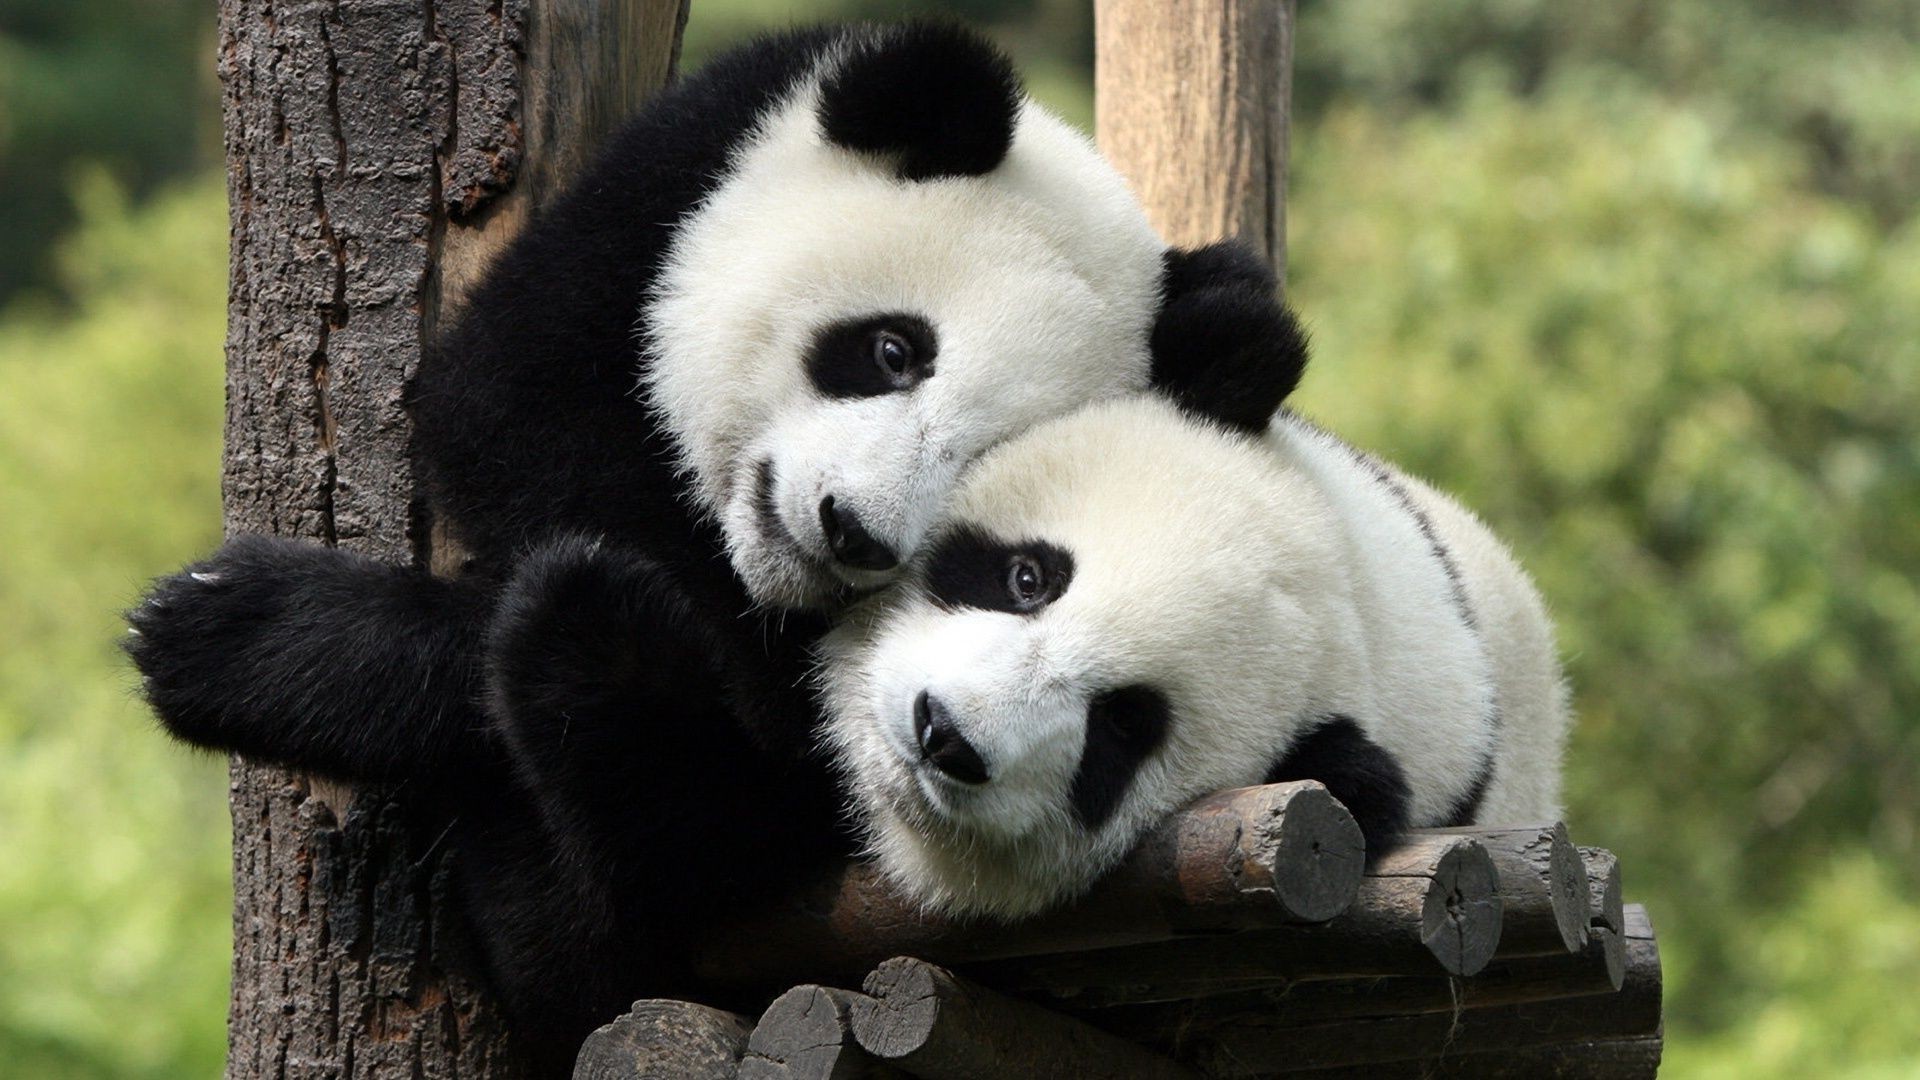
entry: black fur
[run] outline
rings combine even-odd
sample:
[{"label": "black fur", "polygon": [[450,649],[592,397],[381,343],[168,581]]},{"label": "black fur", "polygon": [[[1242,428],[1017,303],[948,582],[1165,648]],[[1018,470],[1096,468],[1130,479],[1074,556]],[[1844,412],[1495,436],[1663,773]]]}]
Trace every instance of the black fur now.
[{"label": "black fur", "polygon": [[[926,579],[928,593],[935,602],[949,608],[966,608],[1022,614],[1035,613],[1064,594],[1071,583],[1074,564],[1070,552],[1044,541],[1000,542],[972,528],[961,528],[940,538],[927,561]],[[1026,560],[1038,575],[1042,587],[1034,597],[1022,598],[1009,587],[1009,577],[1017,560]]]},{"label": "black fur", "polygon": [[[815,615],[758,616],[729,567],[718,528],[692,511],[663,430],[636,397],[635,321],[680,221],[723,180],[731,150],[847,30],[810,29],[764,39],[724,56],[658,96],[506,250],[422,364],[409,400],[429,506],[473,556],[462,578],[449,583],[326,548],[240,538],[188,572],[164,580],[130,617],[142,634],[129,645],[162,723],[183,740],[359,782],[399,781],[446,826],[461,896],[494,981],[544,1070],[562,1075],[582,1036],[638,996],[698,993],[684,974],[685,947],[736,904],[848,850],[827,773],[810,755],[809,647],[824,628]],[[862,31],[862,59],[838,85],[838,139],[900,156],[902,176],[956,175],[993,167],[1004,153],[1015,87],[996,52],[953,31],[915,27]],[[1090,746],[1090,792],[1110,790],[1131,750]],[[940,72],[979,75],[976,87],[946,97],[932,89]],[[912,118],[940,127],[938,138],[907,138]],[[1211,287],[1203,285],[1173,309],[1179,322]],[[890,42],[916,58],[904,66],[886,60]],[[1162,365],[1188,382],[1190,364]]]},{"label": "black fur", "polygon": [[335,550],[269,537],[240,537],[212,557],[159,581],[127,618],[134,631],[123,645],[144,675],[144,692],[172,733],[190,742],[337,776],[384,781],[468,767],[499,757],[485,735],[485,722],[472,706],[478,691],[478,646],[490,605],[484,591]]},{"label": "black fur", "polygon": [[1372,741],[1350,717],[1334,715],[1297,738],[1264,779],[1268,783],[1296,780],[1318,780],[1349,810],[1364,835],[1370,860],[1388,848],[1408,829],[1411,792],[1400,765],[1390,753]]},{"label": "black fur", "polygon": [[1150,686],[1132,685],[1097,694],[1089,706],[1085,741],[1078,770],[1070,788],[1069,803],[1084,828],[1096,831],[1111,817],[1142,764],[1164,741],[1170,721],[1170,706],[1164,694]]},{"label": "black fur", "polygon": [[982,175],[998,167],[1012,143],[1022,95],[1020,80],[1006,56],[972,31],[939,20],[906,24],[856,50],[822,86],[820,109],[826,138],[851,150],[883,154],[894,160],[898,176],[909,181]]},{"label": "black fur", "polygon": [[1308,359],[1307,335],[1296,318],[1277,298],[1277,282],[1259,256],[1239,242],[1223,242],[1199,249],[1166,252],[1162,282],[1162,308],[1152,333],[1152,381],[1191,414],[1214,420],[1234,429],[1260,434],[1303,375]]},{"label": "black fur", "polygon": [[[810,382],[821,395],[832,398],[862,398],[908,390],[934,373],[939,341],[931,325],[922,317],[901,312],[852,319],[822,329],[815,337],[805,360]],[[902,371],[894,372],[875,355],[876,336],[884,333],[895,336],[911,358]]]}]

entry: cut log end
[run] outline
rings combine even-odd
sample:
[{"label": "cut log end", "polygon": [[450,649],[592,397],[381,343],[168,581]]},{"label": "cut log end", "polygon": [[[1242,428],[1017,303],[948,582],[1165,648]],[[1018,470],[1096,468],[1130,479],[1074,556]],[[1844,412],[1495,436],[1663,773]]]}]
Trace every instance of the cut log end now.
[{"label": "cut log end", "polygon": [[1276,903],[1289,916],[1301,922],[1320,922],[1337,916],[1351,904],[1363,874],[1366,854],[1363,835],[1349,812],[1322,787],[1316,784],[1302,787],[1288,796],[1283,815],[1263,853]]},{"label": "cut log end", "polygon": [[765,1010],[748,1041],[736,1076],[741,1080],[863,1080],[894,1075],[859,1047],[852,1036],[851,1018],[855,1009],[868,1002],[862,994],[815,985],[797,986],[781,995]]},{"label": "cut log end", "polygon": [[932,965],[896,958],[882,963],[866,979],[863,988],[868,996],[857,1007],[855,1024],[857,1037],[864,1048],[883,1058],[898,1059],[924,1048],[931,1037],[941,1011],[940,989],[935,982]]},{"label": "cut log end", "polygon": [[636,1002],[629,1012],[592,1033],[582,1045],[573,1070],[573,1080],[715,1080],[733,1077],[753,1025],[743,1016],[683,1001],[645,1000]]},{"label": "cut log end", "polygon": [[1461,837],[1447,847],[1433,865],[1431,886],[1426,893],[1422,910],[1421,938],[1445,971],[1458,975],[1472,975],[1482,970],[1493,957],[1500,941],[1503,912],[1498,873],[1487,849],[1476,840]]}]

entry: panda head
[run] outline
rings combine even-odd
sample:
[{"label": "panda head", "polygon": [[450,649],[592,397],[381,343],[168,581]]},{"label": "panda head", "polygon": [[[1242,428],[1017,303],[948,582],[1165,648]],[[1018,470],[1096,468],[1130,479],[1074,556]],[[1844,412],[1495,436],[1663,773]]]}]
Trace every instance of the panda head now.
[{"label": "panda head", "polygon": [[1315,703],[1302,698],[1322,649],[1333,529],[1326,505],[1266,441],[1192,418],[1161,397],[1135,395],[1053,420],[989,452],[968,472],[925,557],[897,587],[855,608],[823,642],[824,734],[874,856],[891,879],[921,903],[948,911],[1017,917],[1063,899],[1090,884],[1168,812],[1209,791],[1258,782]]},{"label": "panda head", "polygon": [[1164,250],[1122,180],[1082,135],[1026,98],[1004,55],[972,33],[937,22],[851,30],[831,40],[809,74],[763,113],[714,190],[679,222],[642,320],[650,357],[643,378],[648,400],[669,431],[699,507],[722,526],[732,564],[758,602],[777,607],[822,607],[846,590],[878,586],[919,549],[963,468],[989,447],[1051,416],[1149,383],[1148,337],[1159,305]]}]

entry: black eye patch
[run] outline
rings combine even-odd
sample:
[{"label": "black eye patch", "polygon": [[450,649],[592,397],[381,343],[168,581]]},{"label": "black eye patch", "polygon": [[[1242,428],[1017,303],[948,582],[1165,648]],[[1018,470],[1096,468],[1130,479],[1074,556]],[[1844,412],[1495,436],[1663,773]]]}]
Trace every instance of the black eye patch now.
[{"label": "black eye patch", "polygon": [[935,547],[927,565],[926,584],[932,599],[943,606],[1023,614],[1032,614],[1058,599],[1068,589],[1073,573],[1073,559],[1068,551],[1043,541],[1002,542],[968,527],[946,535]]},{"label": "black eye patch", "polygon": [[1130,685],[1097,694],[1089,705],[1084,746],[1079,767],[1070,789],[1069,802],[1076,816],[1088,831],[1097,830],[1111,818],[1142,764],[1164,741],[1171,718],[1169,700],[1158,690],[1146,685]]},{"label": "black eye patch", "polygon": [[933,375],[939,340],[926,319],[908,313],[888,313],[837,322],[818,330],[805,358],[806,372],[817,391],[828,398],[858,398],[878,396],[909,389]]}]

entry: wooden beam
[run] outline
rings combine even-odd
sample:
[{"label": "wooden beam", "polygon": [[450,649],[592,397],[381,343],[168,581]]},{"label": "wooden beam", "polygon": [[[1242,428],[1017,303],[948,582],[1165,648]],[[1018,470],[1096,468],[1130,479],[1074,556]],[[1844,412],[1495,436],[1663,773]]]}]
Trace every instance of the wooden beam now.
[{"label": "wooden beam", "polygon": [[697,962],[701,977],[718,985],[756,987],[857,978],[890,955],[914,955],[948,965],[1164,940],[1183,935],[1326,920],[1349,906],[1361,880],[1365,843],[1351,817],[1317,782],[1308,781],[1233,790],[1199,800],[1152,832],[1123,866],[1074,906],[1011,926],[928,915],[893,890],[870,865],[856,864],[764,914],[729,921]]},{"label": "wooden beam", "polygon": [[1501,917],[1498,876],[1487,850],[1469,836],[1419,836],[1387,853],[1368,869],[1355,900],[1346,912],[1327,923],[1188,937],[1145,945],[1005,959],[976,965],[967,971],[985,984],[1078,1008],[1184,1000],[1313,978],[1395,975],[1464,975],[1479,972],[1491,959],[1499,941]]},{"label": "wooden beam", "polygon": [[1500,875],[1503,922],[1499,954],[1504,957],[1576,952],[1585,947],[1589,914],[1588,872],[1563,823],[1547,825],[1441,830],[1435,833],[1473,836],[1487,848]]},{"label": "wooden beam", "polygon": [[1155,1053],[1075,1019],[995,993],[933,965],[909,958],[895,958],[880,965],[864,982],[866,997],[856,1002],[852,1015],[853,1031],[861,1046],[881,1060],[896,1064],[922,1080],[975,1080],[979,1078],[1048,1077],[1058,1080],[1092,1080],[1108,1078],[1135,1080],[1186,1080],[1195,1074]]},{"label": "wooden beam", "polygon": [[1628,964],[1625,982],[1618,992],[1446,1012],[1429,1012],[1297,1025],[1283,1012],[1226,1025],[1186,1047],[1182,1056],[1213,1077],[1254,1077],[1283,1071],[1345,1068],[1464,1055],[1488,1055],[1488,1060],[1523,1048],[1650,1039],[1660,1034],[1662,999],[1660,964],[1651,931],[1642,911],[1628,909]]},{"label": "wooden beam", "polygon": [[1130,181],[1153,222],[1170,243],[1190,247],[1232,235],[1242,238],[1267,255],[1284,282],[1285,214],[1294,0],[1095,0],[1096,130],[1099,146]]}]

